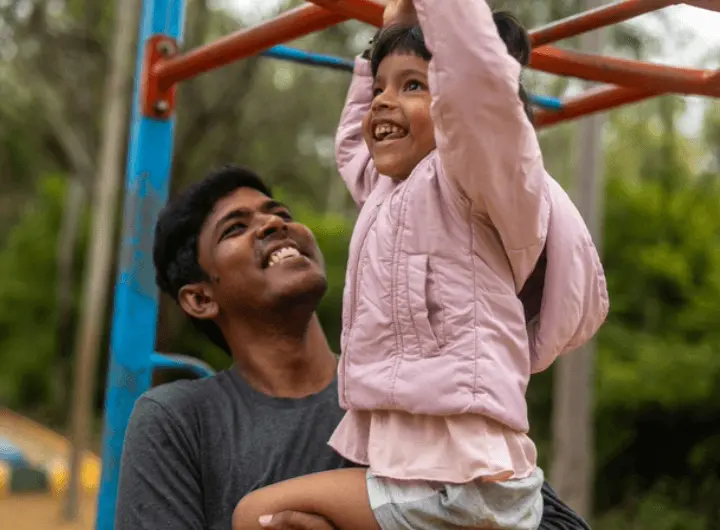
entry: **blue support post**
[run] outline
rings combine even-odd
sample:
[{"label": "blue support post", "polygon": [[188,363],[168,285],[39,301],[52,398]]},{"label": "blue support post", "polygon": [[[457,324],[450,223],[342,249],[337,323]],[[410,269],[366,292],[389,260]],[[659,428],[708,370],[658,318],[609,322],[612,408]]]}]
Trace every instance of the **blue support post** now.
[{"label": "blue support post", "polygon": [[147,40],[153,35],[162,34],[179,42],[182,36],[186,0],[144,0],[141,16],[128,158],[127,162],[120,263],[115,293],[110,355],[110,365],[107,383],[102,459],[102,473],[96,522],[96,530],[110,530],[114,528],[115,510],[121,453],[128,420],[136,399],[150,387],[152,369],[151,356],[154,352],[158,302],[151,255],[154,227],[158,214],[168,198],[174,124],[174,119],[160,120],[146,117],[141,114],[141,85],[144,49]]}]

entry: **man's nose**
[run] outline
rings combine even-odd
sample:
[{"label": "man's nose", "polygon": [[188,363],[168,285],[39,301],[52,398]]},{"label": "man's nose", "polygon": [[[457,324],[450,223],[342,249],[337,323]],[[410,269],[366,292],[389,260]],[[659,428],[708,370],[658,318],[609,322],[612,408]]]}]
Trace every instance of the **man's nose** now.
[{"label": "man's nose", "polygon": [[287,225],[283,219],[276,215],[265,215],[260,221],[257,236],[260,239],[264,239],[273,235],[279,232],[283,233],[287,231]]}]

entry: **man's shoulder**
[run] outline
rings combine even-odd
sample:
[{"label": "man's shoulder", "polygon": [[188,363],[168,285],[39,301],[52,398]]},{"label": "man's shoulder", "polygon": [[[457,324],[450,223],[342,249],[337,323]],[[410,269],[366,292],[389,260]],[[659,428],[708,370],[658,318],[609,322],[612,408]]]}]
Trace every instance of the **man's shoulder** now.
[{"label": "man's shoulder", "polygon": [[221,389],[226,375],[224,371],[210,377],[194,380],[181,380],[160,385],[149,390],[140,396],[136,405],[136,411],[153,416],[157,419],[161,417],[186,417],[201,408],[209,401],[213,399]]}]

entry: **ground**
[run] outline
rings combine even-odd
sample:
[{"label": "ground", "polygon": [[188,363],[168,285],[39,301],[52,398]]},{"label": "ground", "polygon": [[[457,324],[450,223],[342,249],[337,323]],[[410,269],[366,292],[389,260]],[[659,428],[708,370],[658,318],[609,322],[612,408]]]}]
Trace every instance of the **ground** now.
[{"label": "ground", "polygon": [[0,530],[93,530],[94,524],[96,499],[89,496],[83,499],[80,521],[75,524],[61,524],[62,497],[52,497],[48,495],[15,495],[0,500]]},{"label": "ground", "polygon": [[[4,438],[20,449],[32,465],[45,467],[51,471],[51,482],[55,495],[49,493],[39,494],[17,494],[6,496],[0,496],[0,530],[93,530],[94,526],[97,486],[99,482],[100,460],[93,453],[87,453],[84,458],[81,482],[85,491],[83,498],[79,522],[75,524],[61,524],[62,503],[64,497],[62,484],[67,478],[66,467],[69,445],[66,439],[58,434],[26,418],[0,406],[0,438]],[[0,487],[1,495],[4,489]]]}]

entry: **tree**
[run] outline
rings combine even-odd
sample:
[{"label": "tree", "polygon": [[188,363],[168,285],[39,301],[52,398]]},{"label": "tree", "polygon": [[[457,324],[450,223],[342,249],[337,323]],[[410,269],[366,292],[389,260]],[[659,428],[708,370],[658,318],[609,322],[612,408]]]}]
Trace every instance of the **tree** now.
[{"label": "tree", "polygon": [[[94,217],[87,261],[89,269],[86,275],[83,296],[83,311],[78,330],[77,351],[75,359],[74,393],[71,415],[71,447],[69,463],[69,481],[64,514],[65,521],[77,520],[79,507],[80,467],[83,454],[87,448],[93,414],[92,405],[100,345],[104,327],[104,322],[112,271],[112,260],[114,253],[114,238],[118,199],[122,182],[127,124],[126,120],[134,61],[132,60],[141,5],[141,0],[116,2],[112,47],[103,103],[103,126],[97,159],[98,177],[95,183],[93,207]],[[72,199],[74,190],[71,186],[69,194]]]}]

